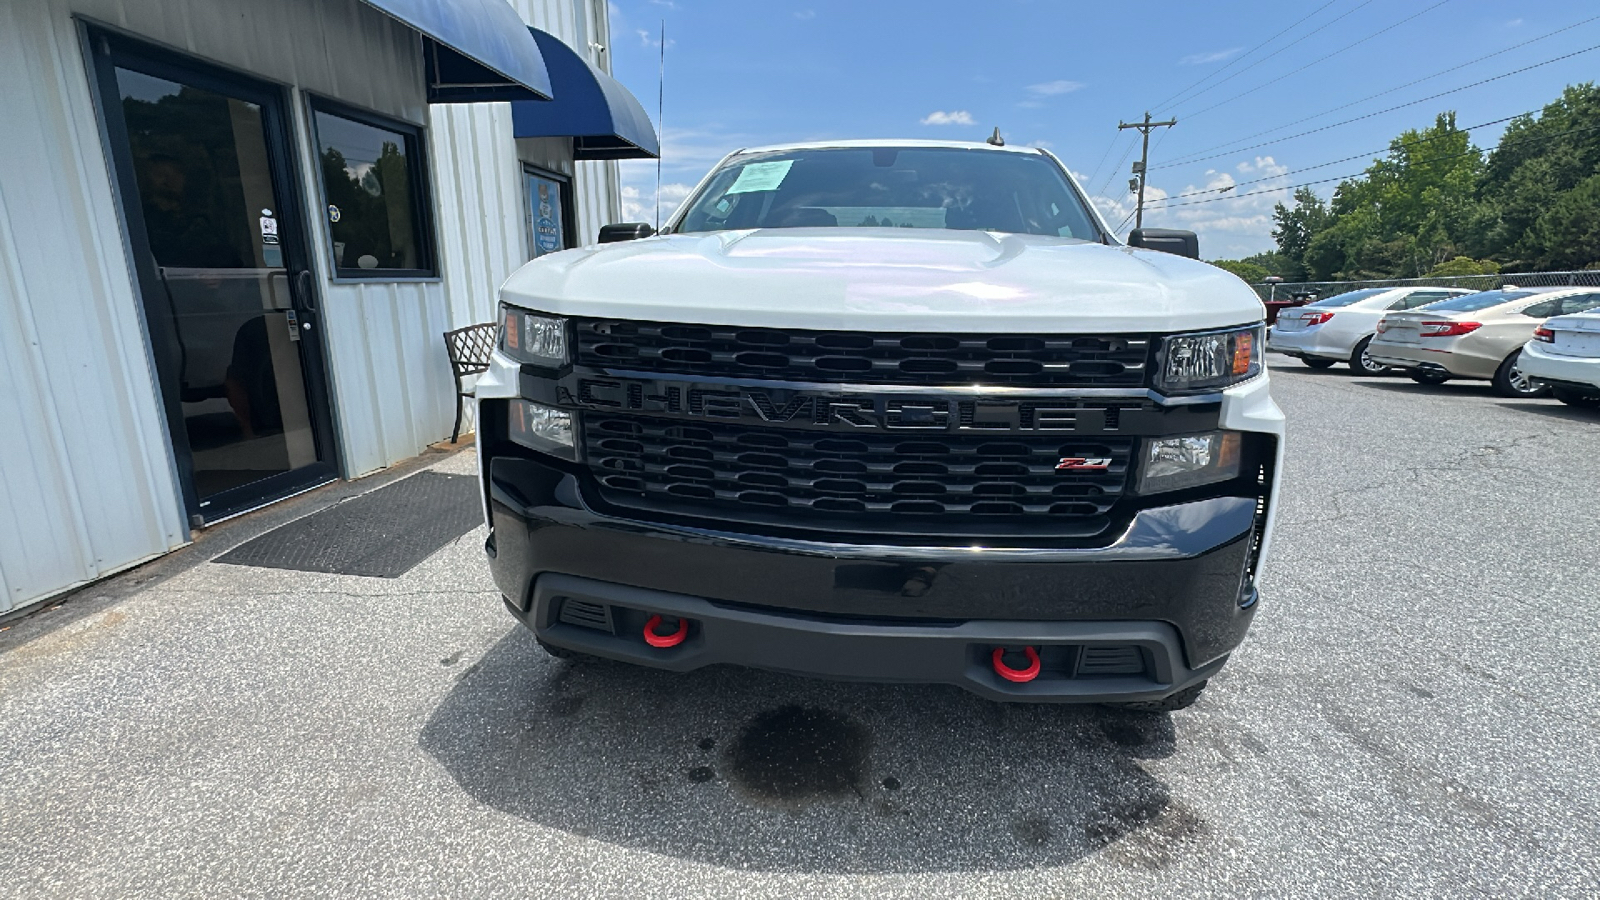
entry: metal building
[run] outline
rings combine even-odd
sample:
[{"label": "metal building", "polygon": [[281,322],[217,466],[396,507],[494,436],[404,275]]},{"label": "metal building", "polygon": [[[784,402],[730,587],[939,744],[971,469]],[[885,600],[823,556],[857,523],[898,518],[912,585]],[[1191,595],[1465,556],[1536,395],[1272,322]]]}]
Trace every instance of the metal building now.
[{"label": "metal building", "polygon": [[185,545],[196,528],[338,478],[353,478],[415,455],[451,433],[455,390],[440,334],[492,318],[495,288],[530,257],[584,243],[621,213],[616,159],[656,155],[657,139],[637,101],[609,78],[606,0],[115,0],[7,0],[0,4],[0,453],[0,615]]}]

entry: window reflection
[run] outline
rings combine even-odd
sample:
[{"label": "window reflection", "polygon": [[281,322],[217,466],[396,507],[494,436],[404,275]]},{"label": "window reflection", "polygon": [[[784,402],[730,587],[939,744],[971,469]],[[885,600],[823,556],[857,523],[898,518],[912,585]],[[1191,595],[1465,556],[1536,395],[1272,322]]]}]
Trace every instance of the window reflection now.
[{"label": "window reflection", "polygon": [[415,135],[319,110],[315,115],[328,219],[336,268],[346,275],[375,270],[424,271],[432,268],[420,237],[416,139]]}]

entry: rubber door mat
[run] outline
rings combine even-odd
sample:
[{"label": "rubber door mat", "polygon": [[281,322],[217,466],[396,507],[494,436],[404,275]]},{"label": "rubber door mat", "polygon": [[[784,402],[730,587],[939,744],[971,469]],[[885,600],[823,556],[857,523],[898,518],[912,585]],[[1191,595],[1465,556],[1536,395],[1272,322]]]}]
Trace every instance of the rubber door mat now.
[{"label": "rubber door mat", "polygon": [[336,574],[394,578],[400,576],[450,542],[483,522],[476,477],[422,472],[282,526],[245,543],[214,560],[221,563]]}]

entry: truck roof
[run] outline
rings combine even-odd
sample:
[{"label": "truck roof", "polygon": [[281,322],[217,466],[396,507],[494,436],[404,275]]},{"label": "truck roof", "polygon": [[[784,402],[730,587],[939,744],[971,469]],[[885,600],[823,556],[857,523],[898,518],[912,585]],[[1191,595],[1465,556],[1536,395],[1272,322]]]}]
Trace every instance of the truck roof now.
[{"label": "truck roof", "polygon": [[870,139],[866,140],[840,140],[790,143],[744,148],[735,151],[732,155],[813,149],[893,147],[898,148],[949,148],[1003,152],[1040,154],[1044,152],[1038,148],[1026,146],[995,146],[985,142],[915,139]]}]

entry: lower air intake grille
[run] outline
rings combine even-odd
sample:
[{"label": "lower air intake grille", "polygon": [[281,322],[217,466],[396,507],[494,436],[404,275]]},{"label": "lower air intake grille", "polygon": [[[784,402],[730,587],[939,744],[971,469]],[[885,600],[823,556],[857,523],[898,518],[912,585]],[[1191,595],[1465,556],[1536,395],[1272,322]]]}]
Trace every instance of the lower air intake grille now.
[{"label": "lower air intake grille", "polygon": [[[936,526],[957,517],[962,528],[979,522],[1011,522],[1035,527],[1094,520],[1105,515],[1126,489],[1133,441],[1129,438],[1026,435],[815,433],[731,424],[686,424],[647,417],[590,415],[582,420],[586,456],[604,501],[619,506],[756,521],[776,513],[789,522],[830,520],[869,529],[921,522]],[[1062,458],[1107,461],[1104,471],[1057,470]]]},{"label": "lower air intake grille", "polygon": [[1138,646],[1113,646],[1111,647],[1090,647],[1085,649],[1079,663],[1078,676],[1095,676],[1141,674],[1145,671],[1143,656]]},{"label": "lower air intake grille", "polygon": [[613,633],[614,631],[609,606],[567,598],[561,600],[559,621],[563,623]]}]

